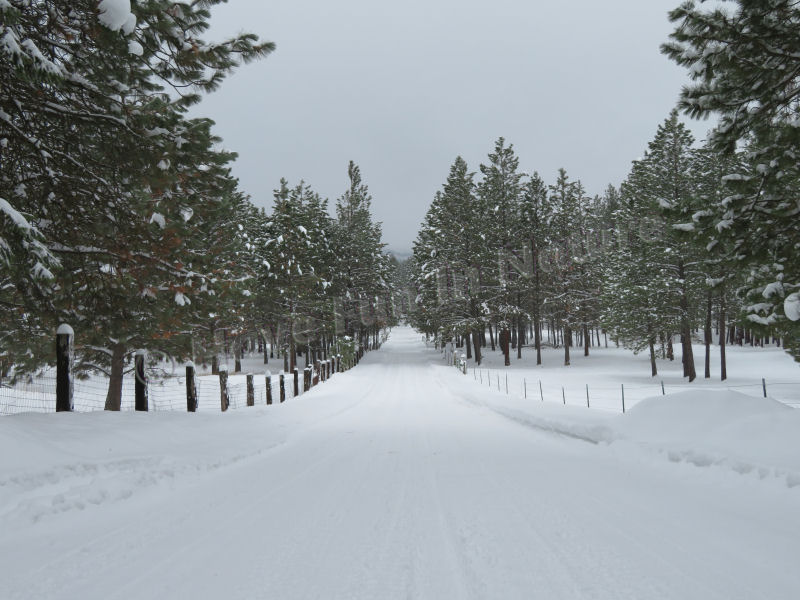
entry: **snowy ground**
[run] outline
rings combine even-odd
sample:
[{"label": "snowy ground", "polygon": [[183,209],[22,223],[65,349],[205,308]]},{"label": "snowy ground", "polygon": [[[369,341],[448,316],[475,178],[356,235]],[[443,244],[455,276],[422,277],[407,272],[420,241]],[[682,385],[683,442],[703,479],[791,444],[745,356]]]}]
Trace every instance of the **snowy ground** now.
[{"label": "snowy ground", "polygon": [[25,414],[0,419],[0,598],[129,599],[347,598],[748,599],[791,600],[800,593],[800,435],[800,412],[774,401],[729,392],[672,394],[646,401],[623,415],[492,392],[448,366],[409,329],[396,329],[381,351],[370,353],[358,367],[288,403],[220,413]]},{"label": "snowy ground", "polygon": [[[662,381],[666,394],[692,390],[735,391],[755,397],[763,397],[763,383],[766,383],[768,397],[800,408],[800,367],[782,348],[774,347],[757,348],[733,346],[726,347],[728,379],[720,381],[719,346],[711,346],[711,378],[704,379],[704,345],[698,344],[693,346],[698,378],[690,384],[682,374],[680,344],[675,345],[676,360],[657,359],[658,375],[652,378],[648,353],[634,355],[628,350],[616,347],[609,341],[609,347],[591,348],[589,357],[583,356],[583,348],[571,348],[571,365],[564,366],[564,349],[544,348],[543,365],[535,366],[535,349],[524,347],[522,359],[516,359],[516,350],[512,350],[511,367],[504,367],[502,354],[498,351],[485,350],[481,367],[477,368],[473,360],[468,361],[470,376],[486,387],[490,378],[493,389],[501,391],[505,393],[507,377],[510,394],[554,402],[585,406],[588,385],[591,407],[618,412],[622,410],[622,385],[624,389],[626,407],[630,407],[645,398],[662,394]],[[464,349],[456,349],[460,355]]]}]

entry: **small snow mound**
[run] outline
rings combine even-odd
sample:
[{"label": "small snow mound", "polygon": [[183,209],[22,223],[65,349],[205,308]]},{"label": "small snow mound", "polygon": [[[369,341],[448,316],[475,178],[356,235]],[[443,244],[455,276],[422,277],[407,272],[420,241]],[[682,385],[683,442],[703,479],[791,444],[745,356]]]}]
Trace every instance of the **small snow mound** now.
[{"label": "small snow mound", "polygon": [[61,324],[58,328],[56,332],[57,335],[65,335],[63,334],[74,336],[74,331],[73,329],[70,325],[66,324]]},{"label": "small snow mound", "polygon": [[[132,31],[135,26],[135,16],[131,14],[130,0],[101,0],[98,6],[99,13],[98,18],[101,24],[113,31],[118,31],[123,29]],[[131,18],[133,18],[133,26],[131,26]]]},{"label": "small snow mound", "polygon": [[791,321],[796,321],[800,320],[800,293],[792,293],[787,296],[784,301],[784,312],[787,318]]},{"label": "small snow mound", "polygon": [[705,432],[708,428],[759,415],[790,412],[794,410],[784,404],[771,399],[754,397],[731,391],[709,391],[697,390],[646,399],[636,405],[626,414],[624,427],[630,430],[645,433],[675,435],[681,433],[689,433],[695,430]]}]

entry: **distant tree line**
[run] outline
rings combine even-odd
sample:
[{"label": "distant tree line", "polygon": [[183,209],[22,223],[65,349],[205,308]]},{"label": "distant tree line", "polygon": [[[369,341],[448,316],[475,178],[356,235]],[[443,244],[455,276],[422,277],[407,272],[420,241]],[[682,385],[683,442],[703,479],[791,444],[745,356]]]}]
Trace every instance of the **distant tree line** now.
[{"label": "distant tree line", "polygon": [[520,358],[522,345],[532,345],[540,364],[543,339],[564,349],[564,363],[569,365],[571,347],[582,346],[585,355],[601,332],[635,351],[649,351],[653,375],[657,373],[656,356],[673,357],[672,339],[680,339],[684,375],[692,381],[697,375],[691,342],[698,335],[705,343],[705,376],[710,377],[709,349],[712,342],[722,345],[721,377],[726,378],[724,346],[731,343],[783,343],[796,360],[800,358],[800,112],[798,102],[800,59],[796,49],[800,10],[792,1],[768,0],[761,2],[730,2],[737,7],[699,8],[689,1],[669,14],[677,27],[662,52],[689,69],[693,84],[683,90],[679,107],[696,118],[718,113],[721,122],[699,148],[675,111],[659,126],[642,159],[634,161],[628,177],[618,188],[610,185],[602,196],[589,197],[580,182],[570,180],[563,169],[550,186],[537,174],[523,175],[512,146],[500,137],[477,178],[461,157],[456,159],[441,190],[436,193],[416,241],[411,265],[414,299],[410,319],[427,334],[457,339],[479,364],[483,347],[499,345],[508,366],[512,348]]},{"label": "distant tree line", "polygon": [[103,372],[110,376],[106,408],[119,409],[123,374],[138,348],[157,356],[215,364],[226,347],[238,356],[249,341],[282,350],[290,367],[299,352],[324,352],[339,342],[368,344],[391,321],[392,263],[383,251],[380,225],[371,221],[369,193],[355,164],[349,166],[350,187],[337,203],[337,218],[329,217],[327,203],[303,183],[292,187],[283,180],[276,191],[271,215],[251,204],[229,171],[236,154],[221,149],[210,119],[188,117],[187,110],[215,88],[240,64],[267,56],[275,46],[247,32],[216,43],[201,38],[210,25],[210,8],[223,1],[139,0],[126,12],[124,3],[90,0],[5,0],[0,3],[0,365],[1,376],[31,373],[54,360],[53,333],[61,322],[73,325],[77,336],[77,372]]}]

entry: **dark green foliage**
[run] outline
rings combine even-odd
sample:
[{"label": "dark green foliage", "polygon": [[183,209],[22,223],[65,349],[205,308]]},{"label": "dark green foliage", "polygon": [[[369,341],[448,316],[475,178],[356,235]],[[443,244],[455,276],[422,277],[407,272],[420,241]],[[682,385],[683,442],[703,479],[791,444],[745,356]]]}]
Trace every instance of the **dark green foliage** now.
[{"label": "dark green foliage", "polygon": [[720,244],[728,270],[747,271],[745,314],[751,326],[783,334],[799,360],[800,323],[787,318],[783,305],[800,289],[800,230],[796,225],[800,210],[798,199],[800,132],[797,93],[800,82],[800,6],[789,0],[737,1],[713,8],[687,1],[669,14],[676,26],[670,41],[662,46],[662,51],[679,64],[687,68],[694,83],[683,90],[680,105],[690,115],[700,117],[716,114],[721,121],[709,137],[713,150],[732,157],[738,148],[744,148],[743,160],[734,162],[724,177],[726,191],[707,217],[710,222],[702,227],[710,244]]}]

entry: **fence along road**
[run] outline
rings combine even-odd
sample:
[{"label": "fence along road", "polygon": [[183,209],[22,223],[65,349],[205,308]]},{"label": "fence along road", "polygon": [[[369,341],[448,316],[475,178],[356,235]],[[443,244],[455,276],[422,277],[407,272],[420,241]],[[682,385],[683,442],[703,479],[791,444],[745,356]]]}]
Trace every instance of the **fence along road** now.
[{"label": "fence along road", "polygon": [[[226,410],[281,402],[287,398],[298,396],[312,386],[325,381],[333,374],[356,365],[365,353],[360,350],[349,362],[338,355],[297,370],[297,383],[294,373],[228,373],[226,365],[221,367],[221,375],[196,375],[194,364],[187,367],[168,365],[171,369],[161,369],[155,374],[145,372],[144,377],[133,372],[123,377],[121,410],[134,410],[136,406],[136,382],[145,381],[146,410],[161,411],[186,411],[189,404],[202,411],[220,411],[222,388],[227,389]],[[0,382],[0,416],[30,412],[45,413],[71,409],[59,408],[58,389],[59,374],[64,372],[59,368],[47,369],[42,373],[11,385]],[[108,389],[108,378],[94,375],[84,379],[77,379],[70,373],[64,386],[72,388],[70,397],[62,399],[61,404],[79,412],[103,411]],[[70,352],[73,333],[70,327],[57,335],[59,355]],[[190,402],[187,397],[188,379],[196,382],[191,393],[195,401]],[[144,366],[144,355],[137,354],[137,369]],[[63,364],[67,365],[72,361],[66,356]]]},{"label": "fence along road", "polygon": [[[425,347],[413,330],[399,328],[379,352],[369,353],[360,366],[277,411],[281,421],[273,427],[264,407],[264,418],[236,417],[236,436],[248,436],[248,422],[257,427],[252,456],[229,467],[172,479],[164,493],[141,493],[123,501],[86,506],[80,511],[53,513],[45,523],[49,535],[32,535],[28,529],[0,538],[5,573],[0,580],[0,597],[154,598],[166,595],[191,598],[387,598],[608,598],[725,600],[793,597],[800,586],[800,573],[795,564],[800,544],[796,493],[745,476],[621,456],[614,449],[527,428],[484,407],[485,392],[472,379],[443,364],[439,353]],[[199,433],[218,442],[222,424],[233,422],[220,416],[192,420]],[[71,542],[68,553],[59,534]]]}]

